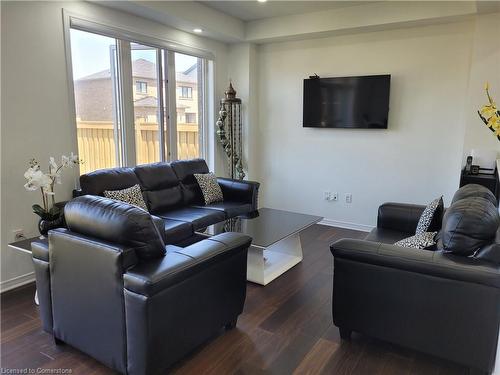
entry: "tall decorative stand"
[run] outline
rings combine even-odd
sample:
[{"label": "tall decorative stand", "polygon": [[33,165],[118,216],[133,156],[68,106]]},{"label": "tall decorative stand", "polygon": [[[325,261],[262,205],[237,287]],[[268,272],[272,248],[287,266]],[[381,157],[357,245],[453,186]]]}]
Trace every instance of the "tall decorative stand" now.
[{"label": "tall decorative stand", "polygon": [[241,99],[236,97],[236,93],[230,81],[229,88],[225,91],[225,98],[221,99],[220,104],[219,116],[216,123],[217,127],[217,134],[221,144],[228,159],[230,177],[242,180],[245,176],[242,160],[242,131],[241,108]]}]

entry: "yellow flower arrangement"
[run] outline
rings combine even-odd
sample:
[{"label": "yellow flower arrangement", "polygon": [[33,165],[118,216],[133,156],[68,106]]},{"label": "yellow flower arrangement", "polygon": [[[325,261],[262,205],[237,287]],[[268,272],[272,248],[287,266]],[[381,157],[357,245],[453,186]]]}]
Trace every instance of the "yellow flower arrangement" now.
[{"label": "yellow flower arrangement", "polygon": [[489,86],[487,82],[485,85],[485,89],[487,96],[489,104],[484,105],[478,112],[479,115],[482,120],[488,127],[497,137],[500,142],[500,112],[497,107],[495,102],[492,99],[489,92]]}]

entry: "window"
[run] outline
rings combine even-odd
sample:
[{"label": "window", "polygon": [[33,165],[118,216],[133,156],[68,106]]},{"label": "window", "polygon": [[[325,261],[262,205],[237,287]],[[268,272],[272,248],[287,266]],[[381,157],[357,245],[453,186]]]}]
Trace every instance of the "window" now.
[{"label": "window", "polygon": [[148,90],[148,87],[147,82],[141,81],[136,81],[136,92],[139,93],[143,94],[147,94]]},{"label": "window", "polygon": [[[179,159],[187,159],[200,157],[200,140],[203,135],[202,128],[198,119],[203,118],[203,114],[204,104],[203,95],[199,95],[203,90],[204,74],[203,63],[202,59],[192,56],[175,52],[175,70],[177,98],[176,108],[177,114],[177,150]],[[187,97],[193,100],[187,101],[183,100]]]},{"label": "window", "polygon": [[196,113],[186,113],[185,116],[185,122],[188,123],[196,123]]},{"label": "window", "polygon": [[148,83],[145,81],[136,81],[136,94],[133,99],[135,121],[134,125],[135,137],[135,155],[137,164],[143,164],[161,161],[161,155],[162,147],[160,133],[159,112],[160,108],[159,104],[158,89],[161,85],[158,81],[159,79],[157,67],[158,59],[161,52],[154,48],[135,43],[131,43],[131,63],[132,77],[134,80],[138,77],[147,77],[151,84],[148,91]]},{"label": "window", "polygon": [[118,136],[120,130],[120,119],[117,114],[119,109],[117,101],[116,80],[116,40],[112,38],[77,30],[71,30],[72,60],[73,79],[77,130],[78,154],[85,162],[79,167],[82,174],[98,169],[114,167],[121,164],[120,142],[122,138]]},{"label": "window", "polygon": [[[159,46],[148,45],[71,28],[69,29],[79,155],[85,162],[80,169],[81,174],[98,169],[188,158],[205,157],[203,147],[206,122],[204,115],[208,101],[203,93],[209,64],[206,59],[172,51]],[[81,28],[86,31],[89,23],[85,23]]]},{"label": "window", "polygon": [[180,86],[178,91],[180,94],[180,98],[185,99],[192,99],[192,87],[182,86]]}]

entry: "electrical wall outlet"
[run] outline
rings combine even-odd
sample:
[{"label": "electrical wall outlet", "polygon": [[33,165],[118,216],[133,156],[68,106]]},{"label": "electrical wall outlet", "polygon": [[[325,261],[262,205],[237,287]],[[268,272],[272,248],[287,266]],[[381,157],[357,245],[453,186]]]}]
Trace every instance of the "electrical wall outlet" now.
[{"label": "electrical wall outlet", "polygon": [[18,241],[21,240],[26,239],[23,229],[15,229],[14,231],[13,229],[14,237],[14,241]]},{"label": "electrical wall outlet", "polygon": [[324,194],[324,199],[328,201],[331,199],[331,192],[327,191],[325,191]]},{"label": "electrical wall outlet", "polygon": [[352,193],[346,193],[345,198],[346,203],[348,203],[348,204],[352,203]]},{"label": "electrical wall outlet", "polygon": [[332,192],[331,199],[333,201],[338,201],[338,194],[339,193],[335,192],[333,194]]}]

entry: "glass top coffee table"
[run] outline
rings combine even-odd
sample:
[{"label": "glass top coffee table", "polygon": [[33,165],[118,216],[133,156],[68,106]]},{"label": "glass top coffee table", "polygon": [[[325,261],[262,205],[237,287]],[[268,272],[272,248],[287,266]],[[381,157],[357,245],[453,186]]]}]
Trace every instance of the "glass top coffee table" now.
[{"label": "glass top coffee table", "polygon": [[210,226],[201,234],[210,236],[226,232],[238,232],[253,237],[252,244],[248,252],[247,280],[263,285],[267,284],[294,266],[302,261],[303,257],[300,239],[300,232],[310,226],[320,221],[322,217],[266,208],[260,208],[254,217],[236,217]]}]

